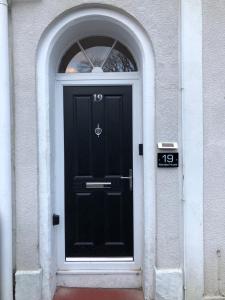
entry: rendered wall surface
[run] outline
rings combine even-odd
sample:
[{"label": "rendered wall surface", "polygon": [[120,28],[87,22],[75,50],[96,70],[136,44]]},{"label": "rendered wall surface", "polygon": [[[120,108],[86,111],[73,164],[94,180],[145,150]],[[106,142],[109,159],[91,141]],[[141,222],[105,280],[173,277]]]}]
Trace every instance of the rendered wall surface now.
[{"label": "rendered wall surface", "polygon": [[225,115],[225,2],[222,0],[203,0],[203,78],[204,100],[204,219],[205,275],[205,294],[209,296],[216,295],[221,296],[225,296],[225,204]]},{"label": "rendered wall surface", "polygon": [[[16,265],[18,270],[30,270],[39,268],[38,243],[38,162],[36,83],[35,72],[36,54],[38,42],[43,32],[56,17],[67,10],[86,3],[100,3],[116,7],[135,17],[146,30],[152,41],[155,53],[156,65],[156,141],[178,141],[181,146],[180,134],[181,130],[180,124],[179,71],[179,0],[142,0],[123,0],[80,1],[74,0],[45,0],[41,1],[15,1],[12,5],[12,43],[14,90],[15,160],[16,235]],[[204,106],[204,212],[205,294],[209,296],[225,294],[225,203],[224,199],[225,191],[225,138],[225,66],[225,0],[203,0],[203,52]],[[182,264],[183,224],[181,194],[182,168],[173,170],[157,169],[157,260],[156,264],[158,268],[178,268]]]},{"label": "rendered wall surface", "polygon": [[[16,2],[12,4],[13,50],[14,75],[15,139],[15,163],[16,185],[16,218],[17,224],[16,261],[18,270],[29,270],[38,268],[39,263],[38,252],[38,195],[37,118],[35,70],[36,54],[38,42],[43,32],[52,21],[59,15],[69,9],[85,3],[94,3],[98,1],[44,0],[32,2]],[[177,141],[181,145],[180,135],[181,129],[179,125],[180,121],[179,80],[180,76],[179,69],[179,16],[180,12],[178,0],[161,0],[157,1],[151,0],[124,0],[100,0],[99,3],[116,7],[135,17],[145,29],[152,41],[155,53],[156,67],[156,141]],[[157,195],[157,260],[156,264],[158,268],[179,268],[182,263],[182,251],[183,237],[181,189],[182,169],[156,169],[157,181],[156,191]]]}]

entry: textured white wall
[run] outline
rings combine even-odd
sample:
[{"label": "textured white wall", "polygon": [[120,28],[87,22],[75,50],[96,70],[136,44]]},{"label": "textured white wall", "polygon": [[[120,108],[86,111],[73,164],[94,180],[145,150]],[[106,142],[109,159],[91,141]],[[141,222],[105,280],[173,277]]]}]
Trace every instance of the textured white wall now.
[{"label": "textured white wall", "polygon": [[[17,268],[22,270],[38,268],[38,202],[37,187],[38,181],[37,158],[37,132],[35,82],[35,62],[37,45],[41,35],[47,26],[60,14],[66,10],[80,4],[89,3],[96,3],[96,1],[55,0],[53,5],[53,0],[45,0],[32,3],[14,3],[12,7],[14,72],[15,90],[15,123],[16,127],[15,138],[16,190],[17,214]],[[98,3],[112,5],[121,9],[134,16],[144,27],[152,40],[156,58],[156,141],[176,141],[180,142],[180,131],[178,126],[180,118],[179,91],[179,67],[178,63],[179,55],[179,0],[167,0],[145,0],[141,2],[137,0],[128,1],[114,0],[102,0]],[[182,236],[181,176],[181,169],[165,169],[157,170],[157,268],[178,268],[182,263],[181,250]]]},{"label": "textured white wall", "polygon": [[203,0],[203,56],[204,110],[204,206],[204,217],[205,261],[205,295],[225,295],[225,1],[221,0]]},{"label": "textured white wall", "polygon": [[[47,26],[60,14],[66,10],[80,4],[89,3],[96,3],[96,1],[54,0],[54,6],[52,0],[14,3],[12,7],[12,19],[14,72],[15,144],[16,208],[17,236],[16,243],[17,269],[29,270],[38,268],[38,195],[37,190],[38,180],[37,157],[37,134],[35,80],[35,64],[37,44],[41,35]],[[205,170],[204,183],[204,215],[205,261],[205,295],[219,295],[225,293],[225,200],[225,178],[225,91],[225,0],[203,0],[203,44],[204,100],[204,166]],[[117,0],[102,0],[98,3],[109,4],[125,10],[136,18],[145,28],[151,38],[155,50],[156,62],[156,141],[169,140],[177,140],[180,144],[180,130],[179,126],[180,116],[179,91],[179,0],[166,1],[142,0],[125,1]],[[182,232],[183,228],[181,198],[181,168],[177,170],[157,169],[157,268],[176,268],[182,264]]]}]

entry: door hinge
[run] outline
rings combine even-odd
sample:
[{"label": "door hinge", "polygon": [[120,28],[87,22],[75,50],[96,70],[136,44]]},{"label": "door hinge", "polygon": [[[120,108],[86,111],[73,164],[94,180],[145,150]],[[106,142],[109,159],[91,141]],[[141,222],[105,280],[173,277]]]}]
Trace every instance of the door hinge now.
[{"label": "door hinge", "polygon": [[143,144],[139,144],[139,155],[142,156],[143,156]]},{"label": "door hinge", "polygon": [[53,214],[52,218],[52,222],[53,226],[59,225],[60,221],[60,216],[55,214]]}]

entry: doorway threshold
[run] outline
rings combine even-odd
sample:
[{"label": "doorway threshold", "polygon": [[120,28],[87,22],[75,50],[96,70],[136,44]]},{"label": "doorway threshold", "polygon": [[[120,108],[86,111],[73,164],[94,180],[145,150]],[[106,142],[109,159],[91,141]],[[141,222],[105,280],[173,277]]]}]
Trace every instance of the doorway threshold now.
[{"label": "doorway threshold", "polygon": [[138,289],[108,289],[78,288],[72,288],[58,287],[54,296],[53,300],[107,300],[144,300],[144,298],[142,290]]}]

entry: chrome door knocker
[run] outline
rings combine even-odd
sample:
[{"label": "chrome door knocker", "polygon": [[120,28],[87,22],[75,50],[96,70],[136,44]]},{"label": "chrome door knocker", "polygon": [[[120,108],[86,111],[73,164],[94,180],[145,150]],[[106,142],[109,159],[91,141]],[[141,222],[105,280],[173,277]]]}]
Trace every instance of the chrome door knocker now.
[{"label": "chrome door knocker", "polygon": [[102,133],[102,127],[101,129],[98,122],[96,129],[95,127],[95,133],[98,137],[99,139],[99,137]]}]

